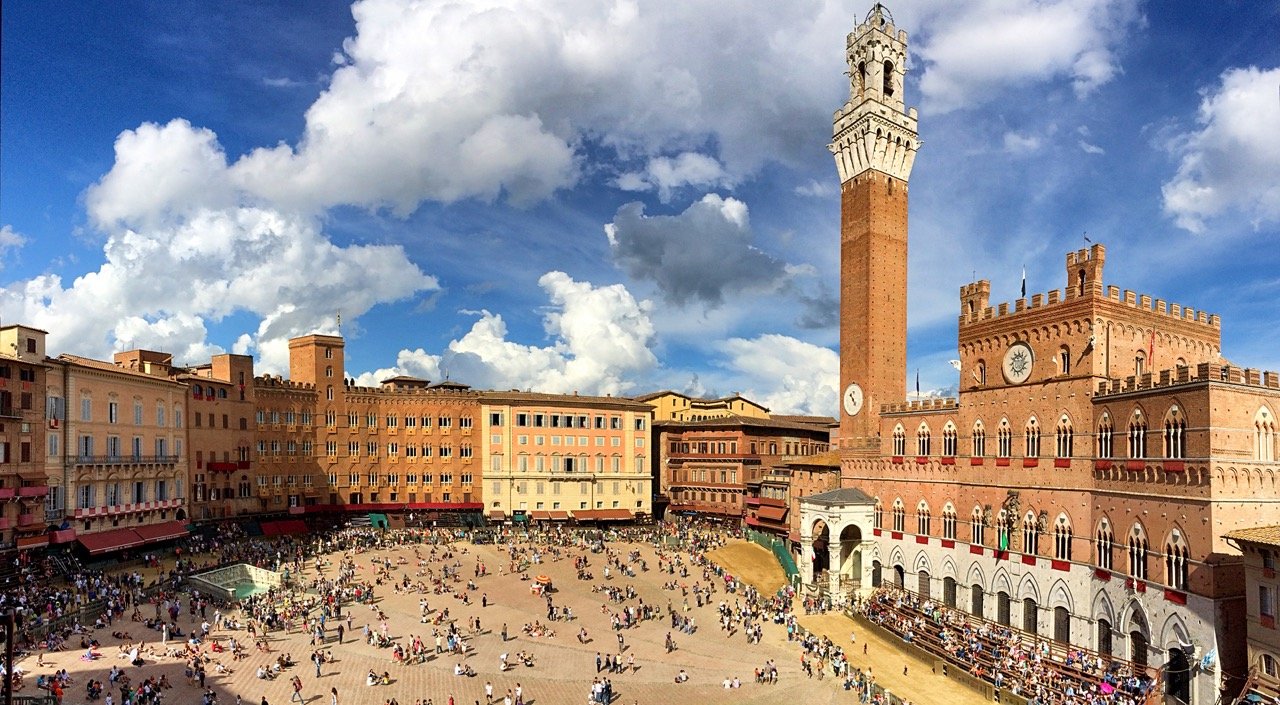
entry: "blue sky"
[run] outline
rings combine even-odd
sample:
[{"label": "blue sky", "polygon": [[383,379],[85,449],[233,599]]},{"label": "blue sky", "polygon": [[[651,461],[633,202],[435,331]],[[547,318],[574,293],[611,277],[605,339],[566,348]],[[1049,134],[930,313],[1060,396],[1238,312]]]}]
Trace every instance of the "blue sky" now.
[{"label": "blue sky", "polygon": [[[871,3],[816,0],[670,3],[507,0],[445,3],[371,0],[366,2],[260,3],[5,3],[0,80],[0,318],[47,328],[53,351],[100,356],[133,346],[167,350],[192,363],[222,350],[256,355],[264,371],[286,372],[288,336],[340,328],[348,340],[347,374],[367,383],[396,372],[494,387],[626,394],[670,387],[697,394],[745,393],[780,411],[835,414],[838,190],[828,143],[831,115],[848,97],[843,41]],[[1083,234],[1109,247],[1104,281],[1222,315],[1224,353],[1235,364],[1280,369],[1280,42],[1280,2],[1227,1],[1214,4],[1120,0],[925,0],[888,6],[912,40],[906,102],[920,108],[921,147],[911,179],[909,369],[927,391],[953,388],[958,288],[976,274],[993,280],[993,301],[1015,299],[1024,265],[1032,293],[1064,285],[1063,254],[1084,245]]]}]

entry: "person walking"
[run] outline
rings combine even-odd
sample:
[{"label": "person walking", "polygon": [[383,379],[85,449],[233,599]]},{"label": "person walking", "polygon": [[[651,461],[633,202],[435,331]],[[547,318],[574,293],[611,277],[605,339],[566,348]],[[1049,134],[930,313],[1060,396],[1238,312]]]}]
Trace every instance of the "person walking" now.
[{"label": "person walking", "polygon": [[293,693],[290,698],[290,702],[306,703],[306,699],[301,695],[302,683],[299,677],[295,675],[292,681]]},{"label": "person walking", "polygon": [[331,690],[331,696],[330,705],[339,705],[339,698],[337,688],[333,687]]}]

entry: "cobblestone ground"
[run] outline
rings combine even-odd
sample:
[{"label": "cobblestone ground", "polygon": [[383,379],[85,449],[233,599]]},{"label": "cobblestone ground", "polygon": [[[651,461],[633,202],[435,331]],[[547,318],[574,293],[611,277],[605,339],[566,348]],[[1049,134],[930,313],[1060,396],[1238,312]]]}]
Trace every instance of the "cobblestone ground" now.
[{"label": "cobblestone ground", "polygon": [[[490,574],[479,579],[469,606],[453,595],[427,595],[431,610],[449,608],[450,617],[466,625],[473,616],[481,619],[482,633],[473,639],[465,660],[447,654],[417,665],[396,665],[389,650],[369,646],[360,638],[363,625],[379,628],[372,606],[351,605],[352,625],[344,643],[328,645],[336,662],[325,664],[318,679],[308,657],[312,650],[307,634],[271,632],[272,654],[254,653],[237,663],[224,654],[213,654],[232,670],[218,675],[209,663],[207,682],[217,693],[219,705],[233,705],[238,695],[246,705],[290,703],[289,681],[296,673],[302,680],[305,705],[329,705],[331,688],[338,689],[339,705],[396,701],[401,705],[429,699],[436,705],[484,703],[486,680],[493,683],[496,702],[519,684],[529,705],[587,704],[598,650],[617,652],[619,644],[601,605],[617,608],[600,593],[592,593],[593,584],[632,585],[647,604],[684,606],[680,594],[660,587],[671,576],[656,572],[656,552],[648,545],[636,545],[652,570],[630,578],[602,579],[602,555],[588,554],[596,581],[578,581],[570,558],[534,566],[529,572],[553,578],[556,605],[572,607],[575,621],[554,623],[555,637],[530,638],[521,633],[522,624],[546,618],[544,599],[530,593],[530,583],[497,570],[508,563],[495,546],[455,545],[463,574],[469,576],[478,559],[484,562]],[[691,601],[691,613],[699,626],[694,635],[675,633],[678,649],[668,656],[663,648],[670,620],[650,621],[623,632],[627,657],[634,654],[638,672],[611,676],[616,704],[721,703],[857,703],[855,693],[843,690],[835,677],[806,678],[800,668],[800,649],[786,640],[785,627],[768,623],[761,644],[748,645],[740,633],[729,637],[718,628],[714,604],[699,608]],[[135,680],[164,672],[175,686],[164,695],[168,705],[199,704],[201,689],[185,680],[181,658],[148,659],[146,665],[135,667],[116,655],[121,641],[110,636],[111,630],[129,630],[134,641],[145,640],[160,650],[159,635],[138,623],[117,621],[113,627],[96,631],[104,657],[86,662],[77,649],[46,655],[44,668],[31,656],[20,662],[34,684],[35,675],[66,667],[74,680],[63,701],[70,705],[86,703],[84,684],[92,677],[105,682],[111,665],[118,665]],[[395,594],[389,584],[377,587],[377,606],[388,614],[388,633],[404,644],[416,634],[432,645],[430,625],[419,624],[418,593]],[[401,555],[410,561],[395,571],[417,580],[412,548],[367,552],[357,557],[363,579],[373,579],[373,560]],[[281,652],[289,652],[299,663],[275,681],[256,679],[256,669]],[[779,668],[778,685],[756,684],[752,674],[770,658]],[[501,673],[499,655],[533,652],[535,667],[515,666]],[[390,672],[393,682],[387,686],[365,686],[368,670]],[[452,668],[460,659],[476,671],[476,677],[455,676]],[[194,623],[185,602],[180,627],[188,632]],[[246,633],[223,630],[214,634],[222,639],[235,633],[242,642],[253,643]],[[743,682],[739,689],[724,690],[722,680],[737,677]],[[677,685],[673,679],[681,668],[688,670],[689,682]],[[591,641],[580,645],[575,634],[586,627]],[[509,641],[502,644],[499,633],[505,622]],[[684,581],[691,586],[702,577],[700,572]],[[482,594],[488,596],[488,607],[480,607]],[[720,590],[715,598],[735,599]],[[957,701],[952,697],[921,702]],[[316,575],[309,566],[304,579]],[[614,544],[625,552],[633,546]]]}]

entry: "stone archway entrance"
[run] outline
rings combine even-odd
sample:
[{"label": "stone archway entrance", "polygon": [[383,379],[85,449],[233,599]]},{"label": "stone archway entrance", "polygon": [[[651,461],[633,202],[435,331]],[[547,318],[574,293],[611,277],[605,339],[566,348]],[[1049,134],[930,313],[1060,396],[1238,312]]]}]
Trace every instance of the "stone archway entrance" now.
[{"label": "stone archway entrance", "polygon": [[842,529],[839,542],[838,579],[843,590],[854,593],[861,589],[864,560],[862,550],[863,541],[861,528],[856,524],[849,524]]},{"label": "stone archway entrance", "polygon": [[823,578],[830,564],[830,529],[826,522],[820,519],[813,525],[813,540],[812,571],[817,579]]},{"label": "stone archway entrance", "polygon": [[874,542],[866,539],[873,524],[874,499],[854,488],[844,488],[806,497],[800,499],[802,560],[801,577],[805,589],[812,594],[828,594],[837,600],[871,587],[871,568],[877,556]]}]

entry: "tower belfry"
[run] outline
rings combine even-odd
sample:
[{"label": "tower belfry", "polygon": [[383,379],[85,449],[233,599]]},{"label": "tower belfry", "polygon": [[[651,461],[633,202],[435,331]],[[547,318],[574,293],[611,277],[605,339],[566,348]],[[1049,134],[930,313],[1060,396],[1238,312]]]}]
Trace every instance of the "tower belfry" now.
[{"label": "tower belfry", "polygon": [[916,110],[904,108],[904,83],[907,55],[907,33],[896,28],[888,10],[878,2],[847,38],[846,59],[849,67],[850,99],[834,114],[832,150],[841,182],[841,299],[840,310],[841,408],[840,443],[849,452],[878,453],[879,409],[881,403],[901,401],[906,393],[907,216],[908,180],[919,144]]}]

